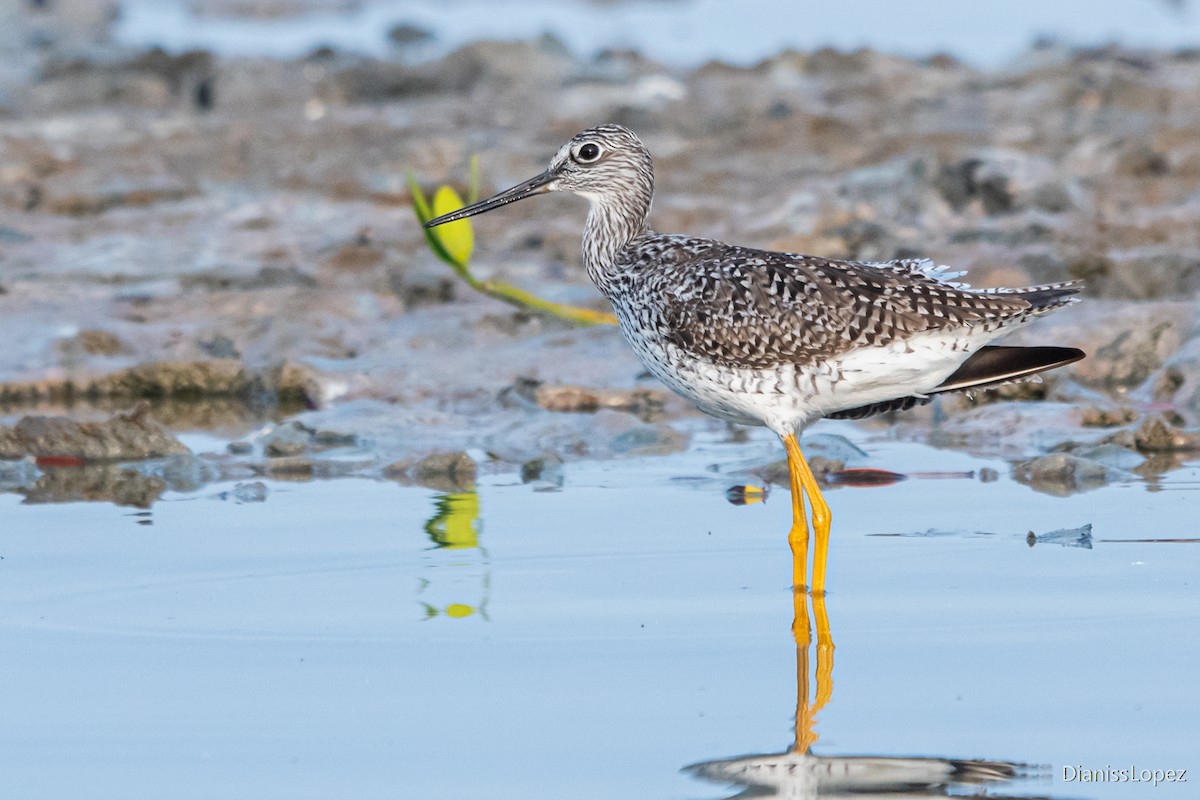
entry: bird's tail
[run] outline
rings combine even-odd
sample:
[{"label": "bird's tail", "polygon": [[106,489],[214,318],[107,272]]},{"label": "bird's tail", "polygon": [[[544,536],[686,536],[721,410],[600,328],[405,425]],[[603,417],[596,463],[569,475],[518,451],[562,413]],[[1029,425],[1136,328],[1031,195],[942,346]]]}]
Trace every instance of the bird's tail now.
[{"label": "bird's tail", "polygon": [[1070,364],[1085,357],[1084,351],[1075,348],[1046,346],[984,346],[963,362],[957,370],[930,393],[932,394],[985,388],[1028,378],[1041,372]]},{"label": "bird's tail", "polygon": [[[832,419],[859,419],[879,413],[907,409],[917,405],[924,405],[932,400],[932,395],[950,392],[978,390],[1033,378],[1039,373],[1075,362],[1085,357],[1084,351],[1074,348],[1046,346],[989,346],[982,347],[973,354],[949,377],[926,395],[904,397],[835,412],[827,416]],[[1059,304],[1073,301],[1058,299]],[[1049,287],[1035,287],[1035,292]]]},{"label": "bird's tail", "polygon": [[1074,295],[1082,291],[1083,285],[1081,281],[1066,281],[1022,288],[1002,288],[981,290],[987,293],[1010,295],[1015,296],[1030,303],[1032,313],[1039,314],[1079,301]]}]

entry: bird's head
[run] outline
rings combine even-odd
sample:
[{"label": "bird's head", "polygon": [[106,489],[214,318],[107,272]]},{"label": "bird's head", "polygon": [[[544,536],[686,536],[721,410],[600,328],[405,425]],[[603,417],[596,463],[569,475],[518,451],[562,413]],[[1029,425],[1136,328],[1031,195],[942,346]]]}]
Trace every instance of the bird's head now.
[{"label": "bird's head", "polygon": [[552,191],[568,192],[588,198],[594,204],[617,204],[625,202],[648,211],[653,188],[653,169],[649,152],[633,132],[621,126],[609,124],[588,129],[577,134],[559,149],[544,172],[491,197],[426,222],[427,228],[486,212],[527,197]]}]

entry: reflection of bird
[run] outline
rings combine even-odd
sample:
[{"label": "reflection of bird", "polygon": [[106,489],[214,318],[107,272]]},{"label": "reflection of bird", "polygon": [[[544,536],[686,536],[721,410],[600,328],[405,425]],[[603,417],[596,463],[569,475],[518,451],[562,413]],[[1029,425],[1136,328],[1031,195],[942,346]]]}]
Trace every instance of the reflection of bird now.
[{"label": "reflection of bird", "polygon": [[[752,798],[787,798],[791,800],[815,800],[822,797],[878,798],[882,800],[915,800],[919,798],[962,796],[961,790],[1037,774],[1023,765],[1008,762],[920,757],[860,756],[825,756],[813,754],[812,747],[817,741],[816,716],[833,699],[834,643],[824,594],[812,593],[812,616],[805,594],[794,594],[793,634],[796,644],[796,705],[794,743],[786,752],[706,761],[688,766],[682,770],[702,779],[745,789],[730,800],[748,800]],[[815,651],[816,671],[810,676],[810,655]],[[810,694],[810,677],[815,677],[815,691]]]},{"label": "reflection of bird", "polygon": [[745,788],[734,798],[813,798],[824,797],[885,798],[892,800],[956,796],[947,791],[1012,780],[1022,775],[1025,769],[1022,765],[995,761],[869,756],[819,756],[790,750],[782,753],[703,762],[685,767],[684,771],[706,780]]},{"label": "reflection of bird", "polygon": [[796,441],[796,434],[821,416],[852,417],[912,406],[939,392],[975,388],[1026,376],[1082,358],[1081,351],[1068,348],[1000,348],[986,344],[1035,316],[1067,304],[1078,290],[1073,284],[977,291],[947,281],[954,277],[928,261],[904,260],[873,264],[750,249],[713,240],[655,233],[646,226],[654,187],[650,153],[632,132],[614,124],[581,131],[557,152],[546,171],[491,198],[428,221],[427,228],[480,213],[535,194],[559,190],[587,197],[591,204],[582,241],[588,275],[611,302],[624,335],[645,366],[661,381],[708,413],[738,423],[764,425],[780,436],[787,450],[793,499],[792,545],[796,588],[806,584],[808,530],[801,493],[812,502],[816,546],[811,589],[823,591],[830,511]]}]

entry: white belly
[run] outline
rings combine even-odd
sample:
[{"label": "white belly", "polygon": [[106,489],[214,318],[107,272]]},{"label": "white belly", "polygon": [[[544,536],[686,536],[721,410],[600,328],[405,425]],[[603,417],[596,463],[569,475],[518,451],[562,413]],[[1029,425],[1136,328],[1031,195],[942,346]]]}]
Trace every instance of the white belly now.
[{"label": "white belly", "polygon": [[646,368],[670,388],[707,413],[742,424],[764,425],[780,434],[800,430],[817,419],[831,413],[903,397],[927,395],[959,367],[976,349],[1006,331],[958,330],[953,337],[946,332],[923,333],[905,341],[879,347],[862,347],[825,362],[811,365],[784,364],[766,368],[739,368],[701,361],[668,343],[648,348],[646,337],[625,335]]}]

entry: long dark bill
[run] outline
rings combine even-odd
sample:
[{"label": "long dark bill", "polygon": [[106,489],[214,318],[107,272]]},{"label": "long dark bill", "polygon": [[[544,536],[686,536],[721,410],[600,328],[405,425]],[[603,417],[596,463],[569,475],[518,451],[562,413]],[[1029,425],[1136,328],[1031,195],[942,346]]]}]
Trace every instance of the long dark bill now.
[{"label": "long dark bill", "polygon": [[495,195],[494,196],[432,219],[425,223],[423,227],[428,228],[486,212],[530,196],[550,191],[549,184],[555,181],[555,177],[549,170]]}]

